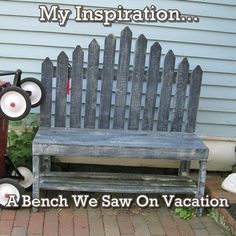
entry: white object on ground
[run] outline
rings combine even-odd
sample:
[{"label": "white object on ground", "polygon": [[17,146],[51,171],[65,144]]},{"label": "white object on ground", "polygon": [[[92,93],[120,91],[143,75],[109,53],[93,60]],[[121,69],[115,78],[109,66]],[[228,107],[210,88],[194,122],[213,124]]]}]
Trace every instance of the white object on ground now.
[{"label": "white object on ground", "polygon": [[227,191],[232,193],[236,193],[236,173],[231,173],[233,174],[228,175],[222,183],[221,186],[221,188]]}]

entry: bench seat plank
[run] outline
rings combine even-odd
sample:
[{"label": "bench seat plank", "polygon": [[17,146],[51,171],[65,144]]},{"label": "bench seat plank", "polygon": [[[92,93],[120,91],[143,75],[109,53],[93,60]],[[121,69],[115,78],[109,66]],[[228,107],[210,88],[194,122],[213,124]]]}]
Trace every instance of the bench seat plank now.
[{"label": "bench seat plank", "polygon": [[53,128],[49,129],[41,126],[33,142],[33,155],[72,156],[95,157],[113,157],[130,158],[161,159],[190,160],[207,160],[208,153],[208,149],[196,135],[191,133],[175,132],[170,133],[168,132],[137,131],[109,130],[105,130],[62,128]]}]

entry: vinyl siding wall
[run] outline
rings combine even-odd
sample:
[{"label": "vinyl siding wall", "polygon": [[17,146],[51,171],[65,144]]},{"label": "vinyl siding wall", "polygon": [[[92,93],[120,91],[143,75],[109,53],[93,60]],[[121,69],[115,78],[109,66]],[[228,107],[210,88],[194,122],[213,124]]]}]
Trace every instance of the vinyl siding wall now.
[{"label": "vinyl siding wall", "polygon": [[[0,71],[7,71],[19,68],[23,70],[25,76],[32,76],[40,79],[41,63],[46,56],[55,61],[61,50],[65,50],[71,61],[73,48],[80,44],[85,53],[85,60],[87,60],[87,50],[89,42],[95,37],[101,48],[100,63],[102,59],[105,36],[112,32],[117,38],[117,56],[118,52],[120,31],[128,24],[133,33],[135,39],[142,33],[147,37],[148,41],[147,53],[152,45],[156,40],[161,44],[163,55],[161,65],[163,65],[163,58],[169,49],[173,50],[176,56],[176,65],[185,57],[188,57],[191,69],[200,64],[204,72],[197,122],[197,133],[201,135],[235,137],[236,133],[236,0],[191,0],[185,1],[175,0],[155,1],[151,0],[143,1],[132,0],[126,1],[116,1],[103,0],[99,1],[85,0],[56,0],[32,1],[28,0],[20,1],[0,1]],[[156,5],[158,9],[178,8],[185,15],[197,15],[200,19],[200,23],[120,23],[114,24],[110,27],[105,27],[100,23],[76,23],[73,19],[75,15],[74,5],[83,5],[87,8],[115,8],[120,4],[129,9],[137,8],[142,9],[146,6]],[[70,8],[73,13],[65,28],[61,27],[56,23],[42,23],[38,22],[39,12],[38,4],[58,4],[63,8]],[[134,41],[131,49],[134,51]],[[133,63],[133,56],[130,61]]]}]

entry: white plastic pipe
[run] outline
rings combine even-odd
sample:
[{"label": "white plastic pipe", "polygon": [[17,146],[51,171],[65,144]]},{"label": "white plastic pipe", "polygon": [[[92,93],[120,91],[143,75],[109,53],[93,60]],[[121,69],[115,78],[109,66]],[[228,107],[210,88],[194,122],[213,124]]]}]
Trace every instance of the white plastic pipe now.
[{"label": "white plastic pipe", "polygon": [[[204,137],[201,137],[205,144],[209,149],[208,170],[223,171],[230,171],[232,170],[232,166],[236,164],[236,138],[216,137],[206,136],[202,136]],[[195,168],[199,165],[197,163],[193,163],[190,167]]]}]

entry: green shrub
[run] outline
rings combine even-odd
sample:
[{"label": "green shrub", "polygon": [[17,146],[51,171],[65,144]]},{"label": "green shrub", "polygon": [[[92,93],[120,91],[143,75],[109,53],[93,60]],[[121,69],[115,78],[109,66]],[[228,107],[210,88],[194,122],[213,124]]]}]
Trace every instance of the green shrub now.
[{"label": "green shrub", "polygon": [[196,209],[192,207],[189,208],[185,207],[178,207],[176,208],[175,209],[175,213],[182,219],[186,220],[191,219],[194,215],[195,217],[196,211]]},{"label": "green shrub", "polygon": [[7,153],[8,155],[15,165],[24,164],[31,164],[32,162],[32,142],[38,129],[38,116],[35,114],[31,114],[24,119],[20,121],[14,122],[10,122],[10,126],[8,136],[8,142]]}]

